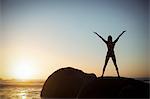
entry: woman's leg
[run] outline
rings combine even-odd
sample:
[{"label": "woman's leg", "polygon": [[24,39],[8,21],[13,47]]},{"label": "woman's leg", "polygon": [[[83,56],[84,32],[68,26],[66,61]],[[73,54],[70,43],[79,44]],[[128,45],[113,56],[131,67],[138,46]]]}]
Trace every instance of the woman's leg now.
[{"label": "woman's leg", "polygon": [[112,56],[112,58],[113,62],[116,68],[116,69],[118,76],[119,77],[120,77],[118,67],[117,66],[115,54]]},{"label": "woman's leg", "polygon": [[105,62],[103,69],[102,77],[103,77],[105,70],[106,67],[109,59],[111,57],[107,56],[106,55]]}]

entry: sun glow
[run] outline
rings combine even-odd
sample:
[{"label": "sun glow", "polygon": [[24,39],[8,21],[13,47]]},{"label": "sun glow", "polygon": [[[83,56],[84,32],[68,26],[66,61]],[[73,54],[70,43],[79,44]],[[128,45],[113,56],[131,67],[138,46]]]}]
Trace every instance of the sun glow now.
[{"label": "sun glow", "polygon": [[17,62],[14,67],[15,67],[13,71],[13,75],[14,74],[13,76],[17,79],[24,80],[32,79],[34,74],[35,74],[35,70],[36,71],[34,67],[34,64],[31,62],[27,60],[23,60],[18,62]]}]

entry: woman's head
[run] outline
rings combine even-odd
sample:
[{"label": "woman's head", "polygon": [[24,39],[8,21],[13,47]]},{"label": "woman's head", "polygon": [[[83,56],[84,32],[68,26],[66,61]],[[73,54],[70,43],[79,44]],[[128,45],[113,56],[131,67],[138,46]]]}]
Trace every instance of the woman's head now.
[{"label": "woman's head", "polygon": [[112,36],[110,34],[108,37],[108,41],[111,41],[112,43]]}]

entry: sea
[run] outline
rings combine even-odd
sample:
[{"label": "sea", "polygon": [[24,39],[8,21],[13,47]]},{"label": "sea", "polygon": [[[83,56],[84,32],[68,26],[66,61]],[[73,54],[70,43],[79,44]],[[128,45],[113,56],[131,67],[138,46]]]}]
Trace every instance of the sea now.
[{"label": "sea", "polygon": [[[44,99],[40,97],[40,92],[41,94],[42,87],[44,83],[44,81],[37,80],[31,81],[25,81],[9,80],[0,80],[0,99]],[[137,78],[137,80],[141,80],[142,81],[150,84],[150,82],[149,78]]]},{"label": "sea", "polygon": [[1,80],[0,83],[0,99],[41,99],[40,95],[42,88],[42,87],[44,83],[43,81],[24,81],[8,80]]}]

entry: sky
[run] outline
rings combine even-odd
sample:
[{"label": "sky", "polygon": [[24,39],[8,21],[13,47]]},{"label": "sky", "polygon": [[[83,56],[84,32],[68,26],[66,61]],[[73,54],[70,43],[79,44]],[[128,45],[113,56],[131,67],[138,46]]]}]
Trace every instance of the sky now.
[{"label": "sky", "polygon": [[[148,31],[149,14],[148,9],[149,5],[148,0],[0,0],[0,29],[1,27],[0,36],[0,78],[9,78],[7,79],[16,78],[22,78],[39,79],[46,79],[50,75],[56,70],[60,68],[67,67],[71,67],[79,69],[87,73],[93,73],[97,75],[97,76],[101,76],[102,70],[104,64],[105,58],[107,52],[107,48],[104,42],[92,32],[97,31],[101,36],[107,40],[108,35],[112,35],[114,41],[122,31],[127,30],[127,32],[121,36],[115,47],[115,51],[117,63],[119,68],[120,75],[124,77],[149,77],[149,70],[150,72],[148,56],[150,53],[148,49],[149,43],[149,29]],[[117,76],[115,68],[111,59],[110,59],[105,71],[105,76]]]}]

